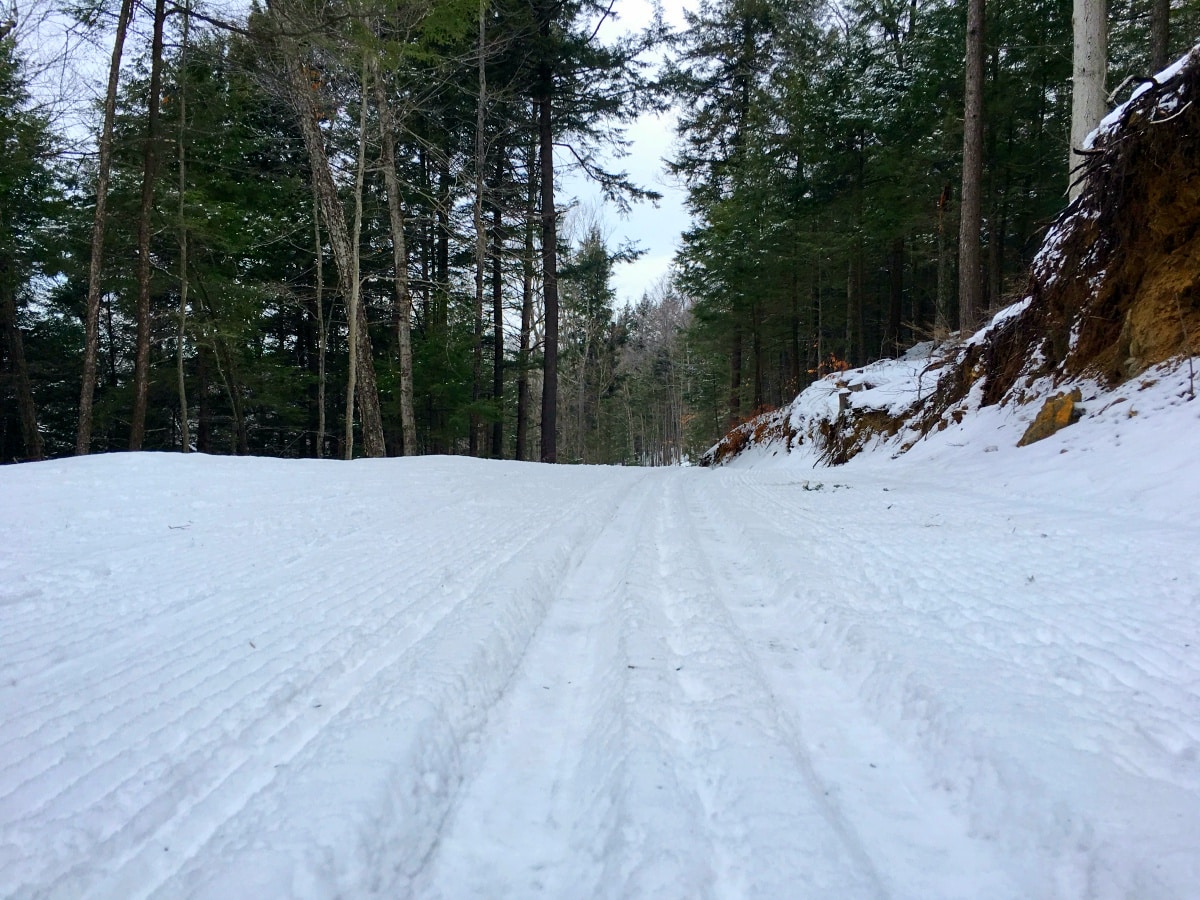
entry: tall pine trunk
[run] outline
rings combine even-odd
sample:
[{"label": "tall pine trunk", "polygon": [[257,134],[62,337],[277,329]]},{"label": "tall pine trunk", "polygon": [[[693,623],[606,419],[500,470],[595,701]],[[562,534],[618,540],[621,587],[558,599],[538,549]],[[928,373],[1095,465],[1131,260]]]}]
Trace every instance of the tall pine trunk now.
[{"label": "tall pine trunk", "polygon": [[[541,75],[541,92],[538,116],[541,174],[541,215],[544,309],[544,361],[541,430],[541,462],[552,463],[557,461],[558,342],[559,304],[557,277],[557,238],[554,177],[552,99],[553,75],[546,67]],[[544,38],[549,39],[550,25],[548,19],[543,26]]]},{"label": "tall pine trunk", "polygon": [[[359,376],[359,361],[363,348],[362,338],[366,323],[360,315],[362,280],[360,276],[361,266],[361,235],[363,212],[363,194],[365,178],[367,111],[368,65],[364,56],[360,80],[361,92],[360,97],[359,126],[354,189],[354,209],[350,239],[351,244],[350,287],[347,297],[348,341],[349,357],[344,436],[344,458],[350,461],[353,457],[354,432],[353,427]],[[364,447],[368,444],[364,415]]]},{"label": "tall pine trunk", "polygon": [[412,302],[408,273],[408,256],[402,198],[396,164],[396,142],[394,113],[385,93],[383,83],[376,72],[376,95],[382,142],[382,165],[387,201],[393,256],[394,317],[396,325],[399,362],[399,399],[401,426],[402,454],[409,457],[416,454],[416,433],[413,385],[413,357],[411,331]]},{"label": "tall pine trunk", "polygon": [[186,154],[187,88],[187,57],[190,22],[190,7],[186,1],[183,10],[182,36],[180,57],[179,104],[179,125],[177,143],[178,175],[178,193],[180,300],[179,304],[176,354],[177,384],[180,412],[180,448],[183,453],[191,452],[189,410],[185,374],[185,346],[187,327],[187,309],[189,289],[188,256],[189,245],[186,218],[186,189],[187,183]]},{"label": "tall pine trunk", "polygon": [[317,420],[316,457],[324,459],[327,427],[327,406],[326,397],[327,381],[326,364],[328,337],[324,309],[323,245],[320,222],[320,205],[314,182],[313,187],[313,210],[315,265],[315,284],[314,289],[315,317],[317,321],[317,367]]},{"label": "tall pine trunk", "polygon": [[1160,71],[1167,65],[1169,57],[1170,9],[1170,0],[1152,0],[1151,7],[1150,36],[1150,68],[1152,74]]},{"label": "tall pine trunk", "polygon": [[150,258],[151,218],[153,212],[155,188],[157,180],[160,100],[163,60],[163,35],[165,20],[165,0],[156,0],[154,12],[147,122],[147,129],[143,150],[143,166],[141,196],[138,221],[137,312],[137,328],[134,385],[134,405],[131,420],[129,450],[141,450],[144,442],[146,416],[148,403],[151,311],[150,306],[151,271]]},{"label": "tall pine trunk", "polygon": [[523,461],[529,459],[528,436],[531,401],[529,374],[531,362],[531,335],[533,326],[534,228],[538,190],[536,159],[536,149],[530,146],[527,166],[528,186],[524,222],[524,251],[522,259],[522,306],[518,356],[516,431],[515,459]]},{"label": "tall pine trunk", "polygon": [[730,384],[728,422],[728,429],[740,423],[741,417],[741,394],[743,343],[743,335],[741,323],[735,322],[733,330],[730,357]]},{"label": "tall pine trunk", "polygon": [[884,355],[900,356],[903,311],[905,240],[904,236],[896,236],[892,241],[889,256],[889,303],[888,320],[884,343]]},{"label": "tall pine trunk", "polygon": [[[493,361],[492,396],[494,408],[491,442],[491,457],[504,458],[503,432],[504,406],[503,400],[504,382],[503,262],[502,208],[498,201],[493,204],[492,239],[492,289]],[[503,152],[498,148],[496,172],[497,186],[501,183],[503,172]]]},{"label": "tall pine trunk", "polygon": [[132,0],[122,0],[117,23],[106,91],[102,129],[98,141],[98,166],[95,209],[91,241],[88,286],[85,316],[85,338],[83,368],[75,453],[82,456],[90,452],[93,426],[93,413],[99,351],[99,317],[101,301],[100,285],[103,263],[108,191],[111,174],[112,141],[118,83],[124,44],[133,10]]},{"label": "tall pine trunk", "polygon": [[951,186],[948,181],[944,186],[938,202],[937,263],[937,275],[933,337],[935,341],[944,341],[951,331],[951,258],[950,243],[947,237],[947,215],[950,209]]},{"label": "tall pine trunk", "polygon": [[482,397],[483,359],[482,341],[483,333],[483,304],[486,280],[487,252],[487,232],[484,216],[485,171],[487,151],[485,128],[486,123],[487,89],[486,66],[486,0],[479,0],[477,10],[477,83],[478,93],[476,107],[474,171],[475,177],[475,194],[473,208],[473,219],[475,231],[475,285],[473,314],[471,408],[469,420],[469,452],[471,456],[480,456],[481,423],[478,406]]},{"label": "tall pine trunk", "polygon": [[846,361],[852,366],[858,366],[866,363],[863,262],[863,248],[861,236],[856,236],[852,244],[847,273],[847,314]]},{"label": "tall pine trunk", "polygon": [[983,155],[983,44],[985,9],[984,0],[968,0],[965,78],[965,101],[962,184],[959,231],[959,329],[964,336],[974,329],[982,310],[982,278],[980,245]]}]

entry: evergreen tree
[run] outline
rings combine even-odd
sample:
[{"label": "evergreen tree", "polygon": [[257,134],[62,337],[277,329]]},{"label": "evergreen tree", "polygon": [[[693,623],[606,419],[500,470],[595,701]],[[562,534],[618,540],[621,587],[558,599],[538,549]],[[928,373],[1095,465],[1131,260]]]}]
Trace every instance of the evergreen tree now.
[{"label": "evergreen tree", "polygon": [[[56,185],[50,162],[53,157],[52,139],[46,121],[31,111],[28,92],[12,31],[0,38],[0,410],[0,460],[42,459],[48,450],[39,422],[35,385],[36,369],[31,367],[25,332],[28,320],[26,304],[39,289],[38,276],[55,275],[53,260],[52,218],[55,212],[51,196]],[[62,446],[52,441],[49,450],[61,452]]]}]

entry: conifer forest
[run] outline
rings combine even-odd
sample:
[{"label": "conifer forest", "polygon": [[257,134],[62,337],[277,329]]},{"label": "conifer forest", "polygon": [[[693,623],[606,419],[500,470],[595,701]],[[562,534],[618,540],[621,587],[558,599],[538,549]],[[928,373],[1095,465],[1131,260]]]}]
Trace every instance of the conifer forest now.
[{"label": "conifer forest", "polygon": [[[443,454],[556,462],[667,464],[698,456],[734,423],[789,401],[812,379],[978,325],[987,313],[1021,297],[1029,262],[1066,199],[1071,177],[1072,0],[990,0],[982,16],[982,128],[977,175],[963,171],[969,5],[967,0],[699,0],[673,28],[660,9],[645,28],[623,27],[623,0],[260,0],[248,6],[193,0],[76,0],[40,6],[6,1],[0,39],[0,462],[132,449],[332,458]],[[613,272],[642,251],[610,238],[602,217],[636,216],[659,195],[623,171],[630,124],[656,115],[676,136],[666,168],[692,215],[670,273],[628,304],[613,291]],[[1198,39],[1200,0],[1108,0],[1109,107]],[[79,43],[79,61],[46,58],[37,19],[63,21]],[[608,204],[591,216],[576,203],[567,182],[593,181]],[[64,115],[83,82],[95,83],[82,116]],[[74,89],[52,73],[76,72]]]}]

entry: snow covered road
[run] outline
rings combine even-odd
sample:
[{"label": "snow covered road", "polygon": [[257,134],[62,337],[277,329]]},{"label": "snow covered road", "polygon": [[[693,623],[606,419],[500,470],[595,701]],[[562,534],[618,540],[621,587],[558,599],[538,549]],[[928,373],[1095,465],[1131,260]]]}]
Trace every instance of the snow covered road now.
[{"label": "snow covered road", "polygon": [[1200,883],[1200,565],[1195,524],[1177,511],[1099,492],[1047,497],[1039,483],[982,484],[913,466],[812,469],[644,470],[550,467],[446,458],[337,463],[118,455],[0,469],[0,497],[9,513],[0,527],[0,896],[9,897],[1117,897],[1185,897]]}]

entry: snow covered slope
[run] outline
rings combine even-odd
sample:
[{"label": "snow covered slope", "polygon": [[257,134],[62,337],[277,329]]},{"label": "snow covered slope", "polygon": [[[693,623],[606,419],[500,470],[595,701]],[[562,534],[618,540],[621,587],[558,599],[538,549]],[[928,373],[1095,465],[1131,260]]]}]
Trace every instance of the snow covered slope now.
[{"label": "snow covered slope", "polygon": [[[712,471],[574,468],[438,459],[319,463],[153,455],[110,456],[0,468],[0,825],[0,896],[9,897],[1048,897],[1185,897],[1200,883],[1200,560],[1197,556],[1196,412],[1126,417],[1088,445],[1063,443],[1074,430],[1020,451],[946,433],[897,461],[864,457],[841,469],[813,471],[794,458]],[[1151,386],[1127,406],[1146,413],[1172,396]]]},{"label": "snow covered slope", "polygon": [[[1136,89],[1089,137],[1080,195],[1059,213],[1032,264],[1022,300],[997,312],[988,326],[961,341],[915,346],[901,360],[883,360],[853,371],[833,373],[809,386],[791,404],[736,427],[702,457],[702,464],[721,464],[744,453],[793,453],[818,464],[840,464],[866,450],[899,455],[943,431],[976,433],[975,418],[990,427],[1032,420],[1045,401],[1060,392],[1081,391],[1087,422],[1101,421],[1102,431],[1119,433],[1123,414],[1194,399],[1200,340],[1200,149],[1200,50],[1200,45]],[[1012,447],[1022,436],[1023,428],[995,435],[995,447]]]}]

